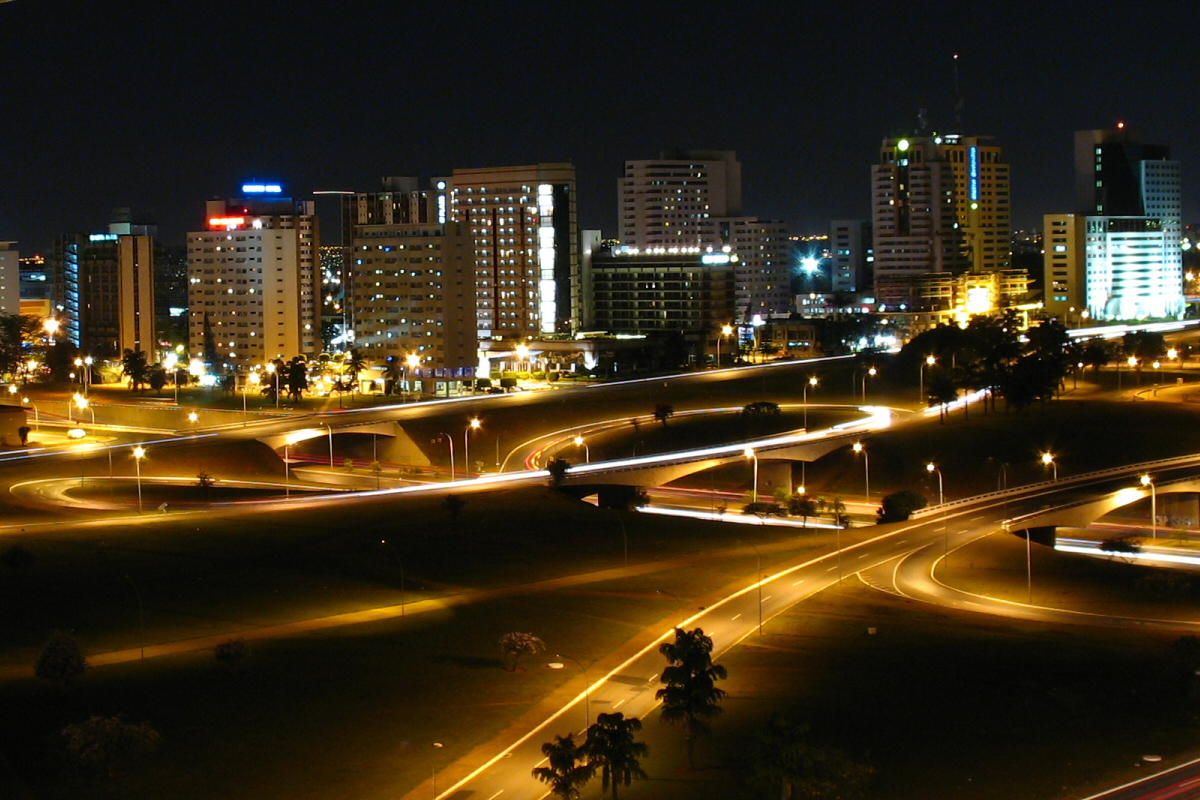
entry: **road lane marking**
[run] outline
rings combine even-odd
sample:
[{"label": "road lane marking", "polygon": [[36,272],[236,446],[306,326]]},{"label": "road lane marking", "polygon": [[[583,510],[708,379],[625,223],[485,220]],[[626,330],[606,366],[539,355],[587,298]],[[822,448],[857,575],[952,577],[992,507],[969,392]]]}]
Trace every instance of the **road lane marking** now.
[{"label": "road lane marking", "polygon": [[622,699],[613,705],[614,709],[618,708],[626,702],[626,699]]},{"label": "road lane marking", "polygon": [[502,794],[505,790],[501,789],[491,796],[488,800],[494,800]]},{"label": "road lane marking", "polygon": [[803,583],[805,579],[802,579],[792,584],[793,587],[797,586]]},{"label": "road lane marking", "polygon": [[867,557],[871,553],[864,553],[860,555],[856,558],[861,559]]},{"label": "road lane marking", "polygon": [[826,571],[832,571],[838,568],[838,565],[834,565],[829,567]]},{"label": "road lane marking", "polygon": [[731,620],[736,620],[742,616],[742,614],[740,613],[731,618]]},{"label": "road lane marking", "polygon": [[538,762],[535,766],[538,767],[548,762],[549,758],[547,757]]},{"label": "road lane marking", "polygon": [[765,602],[770,599],[774,595],[769,595],[763,598],[763,602]]}]

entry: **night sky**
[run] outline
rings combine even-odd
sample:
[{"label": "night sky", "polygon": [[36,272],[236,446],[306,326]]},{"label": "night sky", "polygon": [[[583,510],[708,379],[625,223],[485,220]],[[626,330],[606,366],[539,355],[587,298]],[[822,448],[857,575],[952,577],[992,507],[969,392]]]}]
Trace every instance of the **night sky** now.
[{"label": "night sky", "polygon": [[[149,209],[169,243],[200,226],[205,198],[231,196],[244,180],[281,182],[293,197],[321,189],[376,190],[380,175],[445,174],[455,168],[570,160],[577,165],[580,225],[616,235],[616,186],[624,159],[649,158],[670,147],[736,150],[743,165],[745,212],[785,220],[798,232],[826,232],[831,218],[863,218],[868,214],[869,172],[882,136],[913,128],[922,104],[939,131],[953,128],[952,54],[959,53],[965,133],[994,135],[1012,167],[1014,227],[1039,226],[1042,213],[1072,211],[1072,131],[1126,122],[1146,140],[1166,144],[1184,165],[1184,221],[1200,220],[1200,70],[1186,34],[1195,19],[1196,3],[954,2],[538,2],[289,2],[217,3],[15,0],[0,3],[0,237],[16,240],[24,254],[42,248],[58,232],[101,230],[114,206]],[[337,224],[328,219],[325,239],[337,239]]]}]

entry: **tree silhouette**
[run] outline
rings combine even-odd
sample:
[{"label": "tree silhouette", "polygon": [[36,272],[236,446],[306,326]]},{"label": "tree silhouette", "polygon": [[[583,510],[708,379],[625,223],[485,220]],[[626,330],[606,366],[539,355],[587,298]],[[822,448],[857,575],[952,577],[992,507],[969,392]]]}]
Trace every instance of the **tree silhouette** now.
[{"label": "tree silhouette", "polygon": [[716,681],[727,677],[725,667],[711,663],[712,641],[699,627],[689,632],[676,627],[674,642],[664,642],[658,650],[669,661],[660,678],[665,687],[656,691],[656,696],[663,704],[661,722],[668,724],[683,724],[689,765],[694,768],[694,744],[699,736],[711,732],[710,721],[722,713],[719,703],[726,695],[725,691],[715,686]]},{"label": "tree silhouette", "polygon": [[664,403],[660,403],[655,406],[654,415],[655,420],[660,422],[665,428],[667,424],[667,420],[676,413],[672,405]]},{"label": "tree silhouette", "polygon": [[111,776],[134,761],[155,750],[162,739],[160,734],[147,723],[129,724],[119,715],[114,717],[91,717],[87,721],[63,728],[61,734],[66,741],[67,751],[73,760],[82,766],[98,770]]},{"label": "tree silhouette", "polygon": [[548,463],[546,468],[550,476],[550,486],[554,488],[560,487],[564,481],[570,468],[570,463],[563,459],[559,458],[555,458]]},{"label": "tree silhouette", "polygon": [[531,773],[536,779],[550,786],[550,793],[564,800],[576,800],[580,795],[580,789],[594,776],[596,765],[586,762],[586,750],[575,742],[572,733],[565,736],[556,736],[553,742],[544,743],[540,749],[548,759],[548,766],[534,768]]},{"label": "tree silhouette", "polygon": [[145,351],[137,351],[125,349],[122,358],[122,375],[128,379],[131,391],[141,391],[148,380],[148,368],[146,355]]},{"label": "tree silhouette", "polygon": [[599,714],[595,723],[587,729],[587,738],[583,748],[588,757],[590,767],[601,770],[602,788],[606,790],[611,786],[613,799],[618,800],[618,785],[623,784],[628,787],[634,779],[643,780],[648,777],[641,767],[639,759],[647,756],[650,748],[644,743],[635,741],[634,735],[643,726],[638,718],[627,718],[620,712]]},{"label": "tree silhouette", "polygon": [[525,655],[532,655],[544,650],[545,646],[541,639],[531,633],[517,632],[510,632],[501,637],[499,644],[501,652],[505,655],[512,657],[512,663],[508,671],[515,672],[520,658]]},{"label": "tree silhouette", "polygon": [[754,787],[764,790],[768,797],[789,798],[810,798],[814,800],[851,800],[862,797],[873,770],[869,767],[856,763],[840,750],[813,746],[808,740],[808,726],[792,722],[778,713],[773,713],[766,727],[754,734],[754,750],[748,782]]},{"label": "tree silhouette", "polygon": [[35,664],[35,677],[60,682],[69,687],[72,682],[83,675],[88,667],[84,650],[76,638],[67,631],[52,631]]}]

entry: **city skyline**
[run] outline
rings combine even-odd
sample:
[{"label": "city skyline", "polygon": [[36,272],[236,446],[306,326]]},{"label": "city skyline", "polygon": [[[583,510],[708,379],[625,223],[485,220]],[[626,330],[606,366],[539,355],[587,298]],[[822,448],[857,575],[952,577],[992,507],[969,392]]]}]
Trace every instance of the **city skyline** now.
[{"label": "city skyline", "polygon": [[[527,1],[510,12],[477,5],[422,12],[367,1],[346,15],[268,2],[255,12],[262,26],[175,1],[156,5],[152,12],[41,0],[16,0],[0,8],[0,44],[10,56],[0,91],[9,115],[0,142],[9,157],[0,167],[0,239],[17,240],[23,253],[41,250],[57,232],[101,229],[113,207],[143,208],[159,222],[164,240],[180,242],[202,217],[203,200],[227,195],[244,181],[270,179],[298,198],[320,189],[373,191],[384,174],[436,175],[466,169],[561,161],[576,164],[580,227],[617,233],[616,187],[624,160],[653,158],[662,150],[682,147],[735,150],[744,166],[745,214],[784,221],[796,232],[825,232],[830,220],[868,218],[870,169],[881,137],[914,129],[923,106],[934,130],[950,131],[959,112],[967,135],[993,136],[1012,166],[1013,228],[1037,228],[1042,214],[1070,206],[1072,132],[1126,123],[1147,140],[1165,142],[1183,165],[1184,218],[1200,207],[1200,154],[1186,136],[1197,114],[1185,101],[1197,83],[1182,49],[1163,46],[1161,26],[1121,26],[1077,2],[1060,6],[1071,35],[1048,29],[1032,3],[990,5],[986,15],[945,3],[906,12],[893,21],[872,5],[812,4],[787,17],[717,2],[685,17],[654,1],[618,17]],[[957,53],[962,109],[957,113],[953,54]],[[879,24],[895,29],[886,41],[876,35]],[[1168,4],[1159,16],[1165,20],[1184,4]],[[374,42],[364,31],[389,31]]]}]

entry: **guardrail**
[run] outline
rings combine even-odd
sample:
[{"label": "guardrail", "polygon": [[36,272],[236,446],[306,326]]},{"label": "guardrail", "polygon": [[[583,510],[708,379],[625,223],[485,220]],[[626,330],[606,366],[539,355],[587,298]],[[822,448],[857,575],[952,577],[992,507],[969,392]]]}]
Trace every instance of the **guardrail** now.
[{"label": "guardrail", "polygon": [[[1094,503],[1100,498],[1092,497],[1022,515],[1005,521],[1010,526],[1023,520],[1032,519],[1053,512],[1057,512],[1079,507]],[[1164,488],[1183,483],[1197,481],[1196,476],[1175,479],[1162,483],[1155,483],[1155,491],[1160,491]],[[1144,464],[1128,466],[1127,471],[1138,472],[1143,471]]]},{"label": "guardrail", "polygon": [[[995,499],[1001,499],[1025,493],[1032,489],[1087,483],[1096,480],[1131,472],[1143,472],[1148,470],[1200,464],[1200,453],[1116,467],[1065,477],[1058,480],[1045,481],[1021,486],[930,506],[912,513],[912,518],[921,518]],[[1090,499],[1080,502],[1083,504],[1095,501]],[[1057,508],[1073,507],[1071,503]],[[1044,512],[1035,512],[1024,517]]]}]

